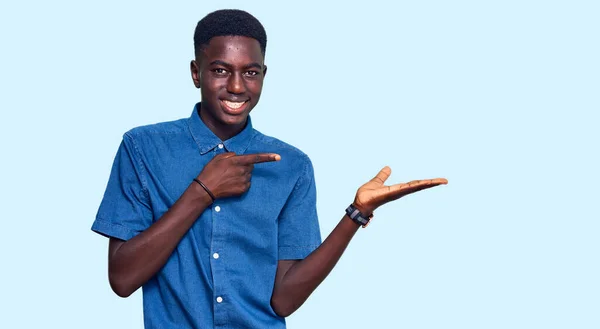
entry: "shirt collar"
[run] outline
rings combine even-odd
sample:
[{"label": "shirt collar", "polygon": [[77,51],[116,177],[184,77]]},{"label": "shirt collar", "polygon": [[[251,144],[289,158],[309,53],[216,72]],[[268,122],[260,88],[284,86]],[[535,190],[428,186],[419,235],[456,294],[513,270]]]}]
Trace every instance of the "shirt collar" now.
[{"label": "shirt collar", "polygon": [[220,144],[224,145],[226,151],[238,154],[244,154],[255,134],[255,130],[253,129],[250,116],[248,116],[246,126],[240,133],[225,141],[223,141],[212,132],[203,122],[199,115],[200,103],[197,103],[194,107],[193,112],[188,120],[188,124],[191,134],[198,146],[202,155],[207,153],[212,150]]}]

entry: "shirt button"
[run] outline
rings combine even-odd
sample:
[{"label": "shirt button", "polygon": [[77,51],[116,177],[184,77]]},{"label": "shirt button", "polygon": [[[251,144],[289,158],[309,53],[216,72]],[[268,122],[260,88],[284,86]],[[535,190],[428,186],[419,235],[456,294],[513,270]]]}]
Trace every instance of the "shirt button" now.
[{"label": "shirt button", "polygon": [[217,303],[222,303],[223,302],[223,298],[219,296],[219,297],[216,298]]},{"label": "shirt button", "polygon": [[213,209],[217,212],[220,212],[221,209],[220,206],[217,206]]},{"label": "shirt button", "polygon": [[214,259],[218,259],[219,258],[219,254],[218,253],[214,253],[213,256]]},{"label": "shirt button", "polygon": [[218,144],[218,148],[221,149],[223,149],[224,145],[222,144]]}]

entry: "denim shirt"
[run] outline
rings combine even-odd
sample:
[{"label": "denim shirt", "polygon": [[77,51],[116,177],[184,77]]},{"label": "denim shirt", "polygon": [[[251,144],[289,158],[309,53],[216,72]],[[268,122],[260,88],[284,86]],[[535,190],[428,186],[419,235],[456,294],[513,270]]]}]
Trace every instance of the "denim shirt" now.
[{"label": "denim shirt", "polygon": [[115,159],[104,196],[91,230],[106,236],[128,240],[150,227],[174,204],[210,160],[219,153],[230,152],[245,154],[268,152],[281,154],[281,161],[255,164],[249,190],[241,196],[218,199],[200,215],[189,231],[185,234],[163,268],[142,286],[145,328],[285,328],[285,319],[275,314],[270,304],[278,260],[303,259],[321,244],[321,239],[316,210],[316,192],[313,169],[310,159],[298,149],[274,138],[262,134],[253,128],[250,117],[244,131],[223,142],[207,128],[200,118],[197,103],[190,118],[135,128],[125,133]]}]

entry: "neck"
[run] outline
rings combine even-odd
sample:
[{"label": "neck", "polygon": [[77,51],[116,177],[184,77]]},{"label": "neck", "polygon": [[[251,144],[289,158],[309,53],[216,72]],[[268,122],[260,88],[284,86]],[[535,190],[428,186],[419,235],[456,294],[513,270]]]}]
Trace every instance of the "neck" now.
[{"label": "neck", "polygon": [[223,141],[225,141],[233,137],[241,132],[245,128],[247,123],[247,118],[242,124],[238,125],[227,125],[221,123],[210,115],[209,111],[202,111],[201,107],[198,109],[200,118],[204,123],[217,137]]}]

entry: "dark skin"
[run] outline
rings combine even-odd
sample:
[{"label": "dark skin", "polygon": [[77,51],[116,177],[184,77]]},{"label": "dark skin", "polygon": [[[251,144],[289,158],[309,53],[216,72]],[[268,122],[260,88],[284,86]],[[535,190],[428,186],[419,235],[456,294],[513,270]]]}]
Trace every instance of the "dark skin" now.
[{"label": "dark skin", "polygon": [[[253,39],[244,37],[216,37],[211,40],[208,46],[203,49],[190,64],[192,79],[195,86],[201,90],[202,107],[200,114],[203,121],[221,140],[226,140],[238,134],[245,126],[247,118],[250,112],[258,103],[262,90],[263,83],[267,70],[259,42]],[[229,101],[238,102],[245,101],[243,111],[236,113],[229,112],[223,101]]]},{"label": "dark skin", "polygon": [[[198,53],[191,65],[192,80],[197,88],[201,88],[201,106],[200,115],[204,123],[223,141],[236,135],[245,127],[249,113],[259,101],[266,69],[258,41],[248,37],[214,37],[206,48]],[[192,183],[170,209],[148,229],[128,241],[111,238],[109,245],[109,280],[112,288],[119,296],[126,297],[139,288],[160,270],[183,237],[200,215],[213,202],[207,194],[197,183]],[[303,260],[279,260],[271,302],[272,309],[279,315],[285,317],[297,310],[333,269],[360,226],[345,215],[336,227],[317,249]],[[241,155],[226,153],[214,157],[203,169],[197,177],[219,198],[243,195],[250,188],[250,179],[254,165],[263,162],[280,160],[280,155],[265,153],[261,154]],[[383,204],[421,190],[447,183],[443,178],[424,180],[389,186],[383,185],[391,173],[390,167],[385,167],[371,180],[359,188],[353,203],[366,217]]]}]

